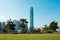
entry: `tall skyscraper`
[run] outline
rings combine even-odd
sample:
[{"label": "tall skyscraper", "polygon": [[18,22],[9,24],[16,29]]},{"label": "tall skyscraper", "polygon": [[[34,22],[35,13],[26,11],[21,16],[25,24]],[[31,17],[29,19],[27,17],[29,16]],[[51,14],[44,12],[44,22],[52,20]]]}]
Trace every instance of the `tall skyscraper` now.
[{"label": "tall skyscraper", "polygon": [[33,17],[33,7],[31,7],[30,10],[30,29],[33,29],[34,28]]}]

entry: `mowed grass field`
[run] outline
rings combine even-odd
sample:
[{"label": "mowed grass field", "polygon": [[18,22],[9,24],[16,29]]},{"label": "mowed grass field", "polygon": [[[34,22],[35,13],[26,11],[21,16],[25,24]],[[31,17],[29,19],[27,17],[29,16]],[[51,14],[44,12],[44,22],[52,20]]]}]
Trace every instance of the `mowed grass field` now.
[{"label": "mowed grass field", "polygon": [[60,40],[60,34],[0,34],[0,40]]}]

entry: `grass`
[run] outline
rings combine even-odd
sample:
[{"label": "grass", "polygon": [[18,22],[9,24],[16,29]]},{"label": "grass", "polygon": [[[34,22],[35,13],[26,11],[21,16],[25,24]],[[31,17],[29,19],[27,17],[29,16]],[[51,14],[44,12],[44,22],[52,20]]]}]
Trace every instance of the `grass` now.
[{"label": "grass", "polygon": [[60,40],[60,34],[0,34],[0,40]]}]

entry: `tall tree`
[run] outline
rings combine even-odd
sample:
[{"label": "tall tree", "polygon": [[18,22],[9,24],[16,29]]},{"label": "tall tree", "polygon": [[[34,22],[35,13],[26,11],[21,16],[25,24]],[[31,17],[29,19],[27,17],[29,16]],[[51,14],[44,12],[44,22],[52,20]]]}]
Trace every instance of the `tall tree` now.
[{"label": "tall tree", "polygon": [[8,30],[15,30],[15,26],[14,28],[15,24],[13,22],[13,20],[12,22],[10,18],[8,21],[7,19],[6,28]]},{"label": "tall tree", "polygon": [[54,31],[55,33],[56,31],[56,29],[60,28],[58,26],[58,22],[52,21],[49,25],[49,29]]},{"label": "tall tree", "polygon": [[25,31],[26,33],[25,27],[26,29],[26,23],[27,23],[29,22],[25,20],[27,19],[20,19],[20,26],[22,29],[23,34]]}]

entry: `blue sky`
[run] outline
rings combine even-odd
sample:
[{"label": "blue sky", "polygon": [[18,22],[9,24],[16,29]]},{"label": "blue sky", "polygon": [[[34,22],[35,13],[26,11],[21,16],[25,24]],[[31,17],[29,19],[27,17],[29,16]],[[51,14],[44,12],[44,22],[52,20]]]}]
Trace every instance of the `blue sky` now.
[{"label": "blue sky", "polygon": [[17,19],[18,20],[22,18],[26,18],[29,22],[30,23],[29,19],[30,17],[30,7],[33,6],[34,8],[34,26],[38,28],[39,27],[41,27],[46,24],[48,25],[51,21],[55,20],[55,21],[59,22],[59,27],[60,25],[60,0],[0,0],[0,21],[6,21],[6,20],[11,18],[13,21],[13,19]]}]

